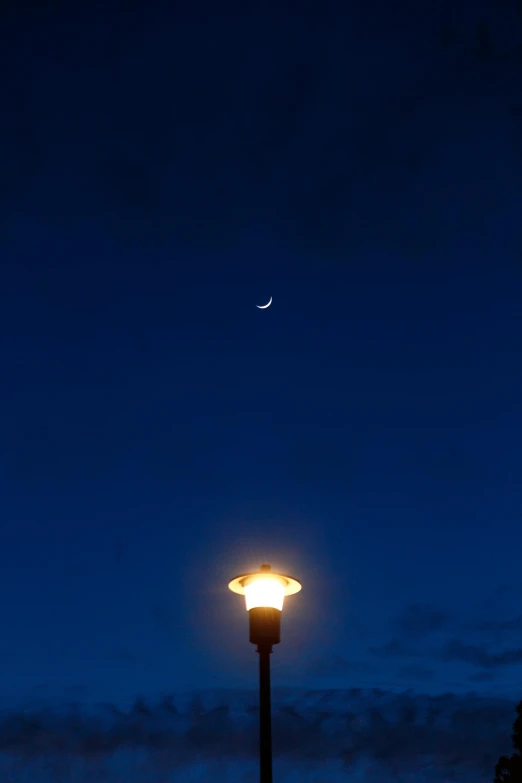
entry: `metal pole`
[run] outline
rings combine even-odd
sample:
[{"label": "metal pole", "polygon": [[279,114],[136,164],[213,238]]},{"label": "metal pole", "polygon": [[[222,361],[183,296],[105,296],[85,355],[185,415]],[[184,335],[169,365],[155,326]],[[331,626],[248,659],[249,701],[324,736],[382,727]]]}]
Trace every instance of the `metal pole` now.
[{"label": "metal pole", "polygon": [[259,657],[259,676],[260,698],[260,783],[272,783],[272,752],[271,729],[271,697],[270,674],[270,655],[272,651],[272,644],[259,644],[257,650]]}]

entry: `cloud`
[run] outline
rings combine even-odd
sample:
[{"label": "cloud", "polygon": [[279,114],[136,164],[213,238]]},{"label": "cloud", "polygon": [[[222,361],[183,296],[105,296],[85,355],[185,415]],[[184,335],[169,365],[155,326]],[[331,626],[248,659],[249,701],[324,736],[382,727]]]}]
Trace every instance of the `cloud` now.
[{"label": "cloud", "polygon": [[487,632],[497,632],[522,631],[522,615],[508,620],[497,620],[477,621],[469,626],[470,630],[473,630]]},{"label": "cloud", "polygon": [[522,663],[522,648],[509,650],[499,653],[489,653],[485,647],[476,645],[466,644],[459,640],[454,638],[447,643],[442,652],[443,659],[449,661],[462,661],[483,668],[491,668]]},{"label": "cloud", "polygon": [[[128,710],[109,703],[87,711],[76,704],[63,709],[38,707],[7,711],[0,716],[0,772],[10,759],[10,780],[44,781],[44,771],[50,765],[63,770],[60,780],[66,781],[80,774],[107,781],[155,779],[195,765],[218,764],[223,770],[223,780],[240,781],[247,765],[257,761],[257,692],[199,692],[186,696],[168,696],[153,704],[139,698]],[[430,780],[428,769],[435,769],[442,780],[447,773],[486,781],[499,756],[509,748],[515,706],[508,701],[450,694],[434,697],[396,694],[381,690],[333,690],[273,689],[274,754],[279,765],[286,759],[293,770],[324,771],[325,760],[351,770],[370,761],[380,779],[394,779],[398,772],[415,773],[419,780]],[[127,774],[123,774],[124,765],[129,764]]]},{"label": "cloud", "polygon": [[333,656],[318,659],[312,662],[308,668],[308,674],[312,676],[329,677],[334,678],[344,676],[348,674],[374,674],[379,672],[379,668],[367,661],[350,661],[339,656]]},{"label": "cloud", "polygon": [[397,621],[397,626],[402,635],[413,638],[419,638],[446,627],[450,618],[449,614],[445,611],[430,604],[412,604],[406,608]]},{"label": "cloud", "polygon": [[369,648],[369,652],[379,657],[393,657],[398,656],[413,657],[417,657],[421,656],[421,652],[404,644],[402,640],[398,638],[393,638],[386,644],[381,647],[375,647]]},{"label": "cloud", "polygon": [[474,682],[488,682],[493,680],[495,676],[493,672],[489,671],[482,671],[469,676],[467,680]]},{"label": "cloud", "polygon": [[434,679],[436,673],[434,669],[431,669],[414,664],[409,664],[399,668],[398,673],[398,677],[402,679],[403,678],[407,680],[430,681]]}]

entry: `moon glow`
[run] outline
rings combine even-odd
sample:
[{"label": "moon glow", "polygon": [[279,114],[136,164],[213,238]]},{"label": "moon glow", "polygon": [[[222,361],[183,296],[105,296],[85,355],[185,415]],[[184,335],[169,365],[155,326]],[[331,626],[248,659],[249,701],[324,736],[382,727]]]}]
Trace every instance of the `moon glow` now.
[{"label": "moon glow", "polygon": [[265,309],[269,307],[271,305],[272,301],[272,296],[271,296],[269,301],[266,305],[260,306],[255,306],[259,309]]}]

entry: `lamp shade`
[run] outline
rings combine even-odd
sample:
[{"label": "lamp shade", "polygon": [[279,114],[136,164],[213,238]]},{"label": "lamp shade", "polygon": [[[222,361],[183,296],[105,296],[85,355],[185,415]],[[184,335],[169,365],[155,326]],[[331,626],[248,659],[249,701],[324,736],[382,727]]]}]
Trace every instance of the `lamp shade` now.
[{"label": "lamp shade", "polygon": [[245,596],[246,606],[247,611],[261,607],[282,610],[285,596],[294,594],[300,591],[302,586],[300,582],[287,575],[272,573],[270,565],[262,565],[259,572],[241,575],[232,579],[228,586],[230,590]]}]

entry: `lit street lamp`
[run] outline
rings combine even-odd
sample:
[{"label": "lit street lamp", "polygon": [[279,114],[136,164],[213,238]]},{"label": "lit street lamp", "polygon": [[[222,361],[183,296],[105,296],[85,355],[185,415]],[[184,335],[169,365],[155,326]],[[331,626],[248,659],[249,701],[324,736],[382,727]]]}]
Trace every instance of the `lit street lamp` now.
[{"label": "lit street lamp", "polygon": [[300,582],[290,576],[272,573],[270,565],[262,565],[259,572],[237,576],[227,586],[234,592],[245,596],[247,609],[249,616],[249,634],[250,642],[257,645],[257,651],[259,655],[260,724],[260,783],[272,783],[271,711],[270,694],[270,656],[273,645],[280,643],[281,612],[283,607],[284,597],[299,592],[302,586]]}]

